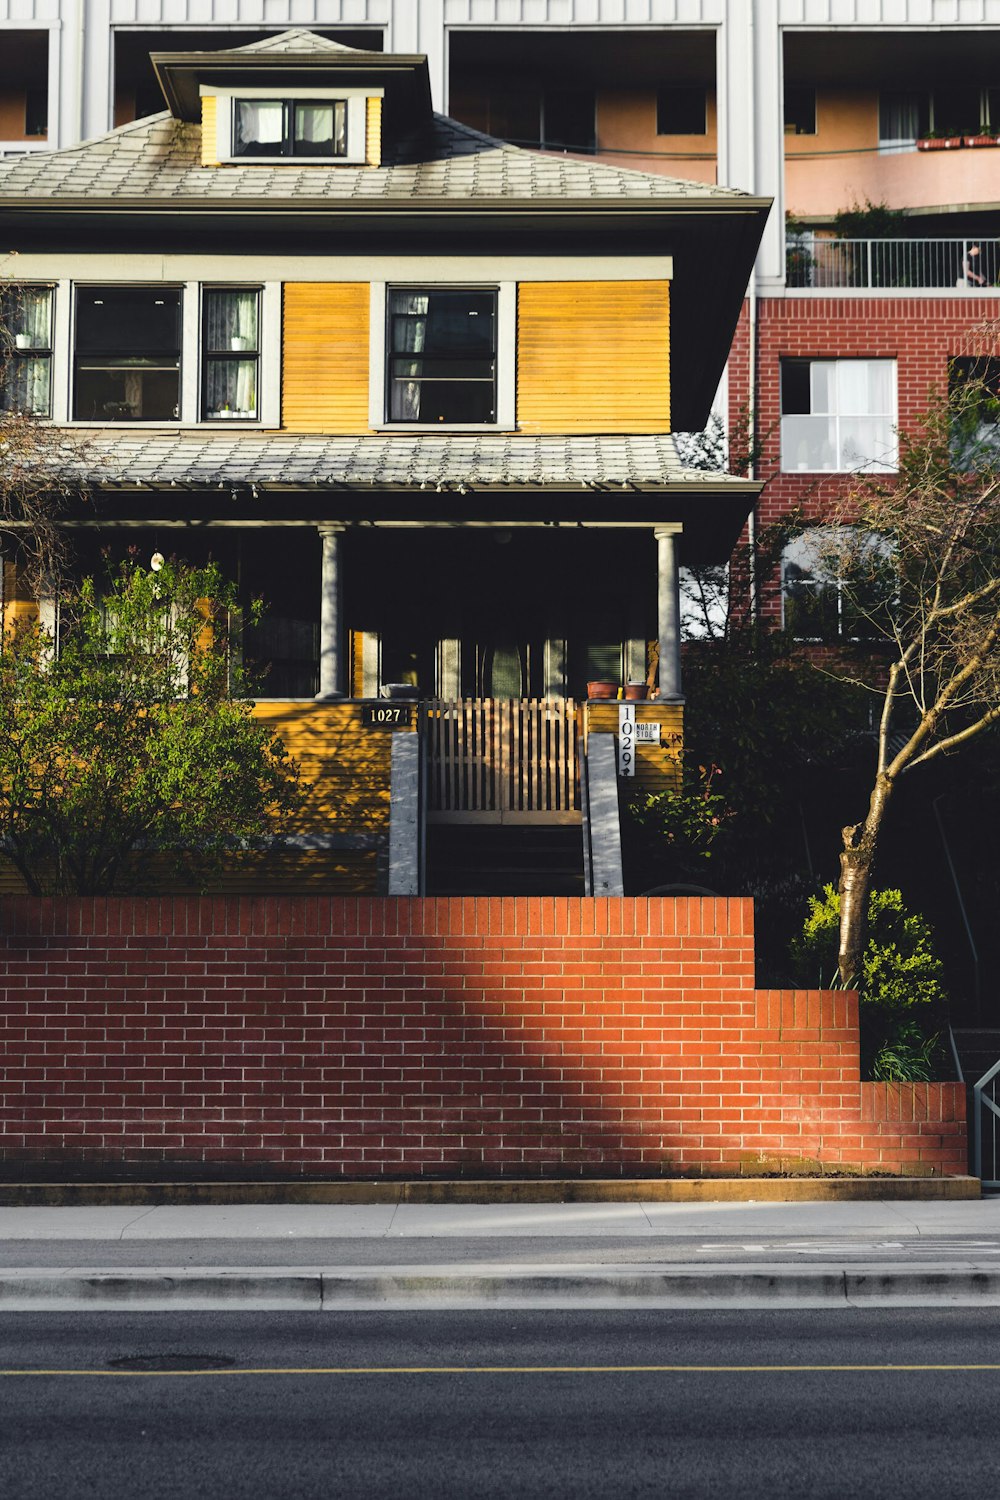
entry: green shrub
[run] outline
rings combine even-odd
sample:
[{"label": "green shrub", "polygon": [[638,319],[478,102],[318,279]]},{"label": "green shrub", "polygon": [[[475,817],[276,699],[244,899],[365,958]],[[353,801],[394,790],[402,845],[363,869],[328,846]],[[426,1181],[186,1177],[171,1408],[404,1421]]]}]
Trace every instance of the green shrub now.
[{"label": "green shrub", "polygon": [[[940,1023],[947,1000],[942,963],[934,951],[932,928],[921,914],[907,911],[899,890],[871,891],[868,910],[868,940],[863,953],[859,985],[862,1076],[883,1081],[928,1081],[941,1064]],[[832,885],[825,885],[821,896],[809,897],[809,909],[800,935],[791,946],[791,958],[798,982],[821,987],[836,986],[839,931],[839,894]]]}]

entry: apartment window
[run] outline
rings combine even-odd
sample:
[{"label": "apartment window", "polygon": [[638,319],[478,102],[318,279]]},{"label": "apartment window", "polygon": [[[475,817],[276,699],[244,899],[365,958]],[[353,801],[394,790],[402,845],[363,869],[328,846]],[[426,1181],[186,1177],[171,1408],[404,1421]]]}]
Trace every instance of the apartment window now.
[{"label": "apartment window", "polygon": [[258,416],[260,294],[258,289],[206,289],[204,293],[202,346],[203,354],[202,413],[205,420],[232,419],[255,420]]},{"label": "apartment window", "polygon": [[79,421],[176,421],[179,417],[180,388],[181,292],[179,288],[138,286],[105,286],[78,289],[76,308],[75,368],[73,415]]},{"label": "apartment window", "polygon": [[497,291],[488,289],[398,288],[389,291],[386,363],[388,413],[391,422],[462,424],[489,424],[497,421]]},{"label": "apartment window", "polygon": [[0,407],[44,417],[51,414],[52,304],[53,294],[50,288],[18,287],[8,289],[0,302],[0,317],[8,338],[4,352],[2,376],[0,383]]},{"label": "apartment window", "polygon": [[784,125],[785,133],[799,135],[816,135],[816,89],[810,86],[786,83],[784,87]]},{"label": "apartment window", "polygon": [[949,391],[954,407],[951,436],[952,457],[957,467],[970,470],[984,464],[995,465],[1000,448],[1000,358],[990,357],[971,358],[962,357],[951,360],[949,371]]},{"label": "apartment window", "polygon": [[705,135],[707,131],[707,90],[704,85],[663,84],[657,91],[657,135]]},{"label": "apartment window", "polygon": [[46,138],[48,131],[48,88],[46,84],[27,87],[25,95],[25,137]]},{"label": "apartment window", "polygon": [[879,144],[883,151],[911,149],[919,137],[927,135],[931,127],[930,99],[926,91],[892,91],[881,93],[879,101]]},{"label": "apartment window", "polygon": [[896,361],[889,359],[787,360],[781,363],[781,467],[783,472],[891,472],[897,467],[896,416]]},{"label": "apartment window", "polygon": [[233,103],[232,156],[237,157],[266,157],[325,158],[347,156],[347,100],[273,100],[236,98]]},{"label": "apartment window", "polygon": [[593,151],[596,145],[596,98],[594,90],[589,88],[560,88],[548,87],[543,91],[540,127],[540,143],[549,149],[563,147],[580,151]]},{"label": "apartment window", "polygon": [[815,527],[792,539],[782,554],[782,603],[784,628],[802,640],[868,640],[884,638],[889,624],[889,607],[897,592],[894,545],[885,536],[848,527]]}]

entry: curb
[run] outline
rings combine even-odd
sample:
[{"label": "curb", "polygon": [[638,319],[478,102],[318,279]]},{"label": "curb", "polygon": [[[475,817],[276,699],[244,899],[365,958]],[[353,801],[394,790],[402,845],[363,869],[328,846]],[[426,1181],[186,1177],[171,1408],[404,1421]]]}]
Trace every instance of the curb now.
[{"label": "curb", "polygon": [[690,1178],[500,1180],[328,1182],[291,1181],[267,1182],[0,1183],[0,1207],[61,1206],[124,1206],[312,1204],[341,1205],[415,1204],[432,1205],[481,1205],[658,1202],[669,1203],[772,1202],[925,1201],[980,1199],[980,1179],[969,1176],[946,1177]]},{"label": "curb", "polygon": [[830,1306],[969,1304],[1000,1305],[1000,1271],[781,1269],[635,1272],[577,1271],[565,1273],[425,1273],[388,1268],[371,1271],[312,1271],[174,1268],[131,1272],[10,1270],[0,1274],[0,1308],[4,1311],[166,1311],[173,1310],[338,1311],[500,1306],[543,1309],[574,1306],[671,1307],[738,1307],[784,1304]]}]

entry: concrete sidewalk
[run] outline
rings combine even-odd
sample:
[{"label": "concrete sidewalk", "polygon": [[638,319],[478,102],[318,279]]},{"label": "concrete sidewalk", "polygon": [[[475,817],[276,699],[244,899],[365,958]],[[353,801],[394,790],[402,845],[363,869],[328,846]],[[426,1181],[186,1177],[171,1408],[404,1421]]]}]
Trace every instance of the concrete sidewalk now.
[{"label": "concrete sidewalk", "polygon": [[1000,1199],[930,1202],[470,1205],[279,1205],[47,1208],[0,1208],[0,1308],[5,1310],[129,1308],[152,1311],[186,1308],[264,1310],[453,1307],[723,1307],[761,1305],[1000,1305]]}]

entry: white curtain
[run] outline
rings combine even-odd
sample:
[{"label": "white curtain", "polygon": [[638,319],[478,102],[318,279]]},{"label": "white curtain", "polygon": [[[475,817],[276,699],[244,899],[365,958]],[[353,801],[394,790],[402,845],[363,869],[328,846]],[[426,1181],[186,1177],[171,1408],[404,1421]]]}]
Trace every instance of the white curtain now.
[{"label": "white curtain", "polygon": [[346,111],[343,102],[321,105],[295,105],[295,142],[323,145],[326,149],[322,154],[343,155],[346,147],[345,131]]},{"label": "white curtain", "polygon": [[211,291],[206,294],[206,344],[209,351],[224,352],[232,349],[234,339],[243,340],[246,349],[256,351],[257,345],[258,298],[257,291],[238,290],[234,291]]},{"label": "white curtain", "polygon": [[15,334],[28,338],[28,348],[45,349],[50,348],[51,294],[50,289],[28,288],[17,294],[13,321]]},{"label": "white curtain", "polygon": [[[422,353],[426,343],[429,297],[396,292],[392,300],[393,354]],[[395,370],[406,369],[407,361],[393,361],[394,377],[392,383],[391,416],[397,420],[418,420],[420,415],[420,382],[416,380],[405,381],[395,378]],[[415,361],[411,373],[417,373]]]},{"label": "white curtain", "polygon": [[264,145],[280,145],[283,137],[283,106],[281,102],[273,101],[256,103],[248,101],[240,101],[237,106],[237,143],[241,146],[253,144]]}]

